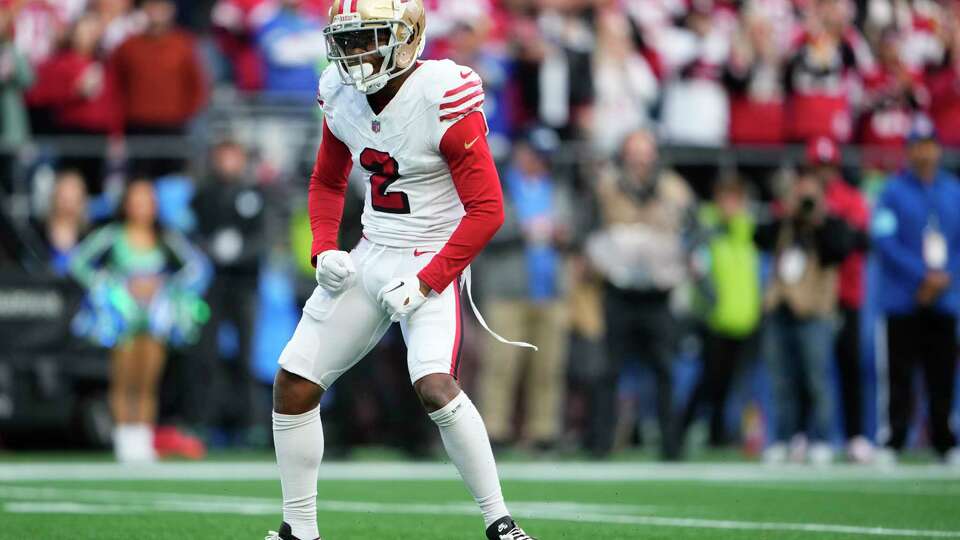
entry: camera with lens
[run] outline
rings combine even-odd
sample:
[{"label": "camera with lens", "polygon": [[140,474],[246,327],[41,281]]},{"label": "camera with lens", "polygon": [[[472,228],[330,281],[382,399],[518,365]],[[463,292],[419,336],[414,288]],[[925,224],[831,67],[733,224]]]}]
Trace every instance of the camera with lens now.
[{"label": "camera with lens", "polygon": [[816,212],[818,206],[818,202],[816,198],[812,196],[805,196],[800,201],[798,207],[798,217],[807,219],[812,217]]}]

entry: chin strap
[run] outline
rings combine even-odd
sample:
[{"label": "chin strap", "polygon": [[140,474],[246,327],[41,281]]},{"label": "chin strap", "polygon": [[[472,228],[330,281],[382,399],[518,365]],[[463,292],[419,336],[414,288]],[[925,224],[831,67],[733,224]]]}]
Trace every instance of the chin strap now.
[{"label": "chin strap", "polygon": [[538,351],[538,347],[532,344],[524,342],[508,340],[499,335],[491,329],[480,312],[473,298],[471,285],[472,279],[472,275],[471,268],[468,266],[464,273],[465,284],[468,297],[472,310],[479,323],[493,338],[502,343],[513,346],[527,348]]}]

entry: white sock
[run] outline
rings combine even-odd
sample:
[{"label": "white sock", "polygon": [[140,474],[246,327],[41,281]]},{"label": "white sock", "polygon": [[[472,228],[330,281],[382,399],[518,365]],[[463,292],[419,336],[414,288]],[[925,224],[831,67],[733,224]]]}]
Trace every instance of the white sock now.
[{"label": "white sock", "polygon": [[504,502],[495,461],[485,426],[481,417],[475,406],[463,391],[462,392],[443,408],[430,414],[430,418],[438,425],[443,443],[447,452],[481,509],[486,527],[509,513]]},{"label": "white sock", "polygon": [[319,407],[302,415],[285,415],[273,412],[274,443],[281,478],[283,497],[283,520],[291,526],[293,535],[302,540],[313,540],[319,537],[316,514],[316,506],[318,471],[325,447]]},{"label": "white sock", "polygon": [[154,430],[152,425],[142,423],[132,425],[134,445],[136,460],[141,463],[150,463],[155,462],[157,457],[154,445]]},{"label": "white sock", "polygon": [[123,463],[127,463],[133,460],[133,426],[129,424],[115,424],[113,431],[113,443],[115,456],[118,462]]}]

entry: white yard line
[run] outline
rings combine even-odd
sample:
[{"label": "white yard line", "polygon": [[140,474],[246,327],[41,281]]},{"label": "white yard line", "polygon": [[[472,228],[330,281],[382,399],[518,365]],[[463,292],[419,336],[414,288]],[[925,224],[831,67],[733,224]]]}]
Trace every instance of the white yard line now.
[{"label": "white yard line", "polygon": [[766,522],[759,522],[689,518],[678,518],[647,516],[624,516],[580,514],[576,519],[568,518],[563,521],[580,521],[615,524],[631,524],[643,526],[722,530],[738,530],[815,533],[834,535],[840,534],[862,536],[926,538],[960,538],[960,531],[947,531],[850,526],[830,524]]},{"label": "white yard line", "polygon": [[[960,484],[943,482],[939,485],[935,484],[917,485],[905,485],[901,483],[891,484],[887,482],[862,482],[846,485],[839,483],[823,483],[819,484],[799,483],[788,481],[784,483],[730,483],[725,485],[734,485],[738,488],[746,488],[758,490],[816,493],[837,493],[859,495],[919,496],[942,497],[953,497],[960,496]],[[711,487],[723,487],[723,483]]]},{"label": "white yard line", "polygon": [[[691,464],[540,462],[503,464],[499,467],[502,479],[509,480],[546,482],[614,482],[660,481],[733,482],[804,482],[911,480],[945,480],[960,481],[960,468],[935,465],[906,465],[890,468],[842,465],[820,468],[788,465],[773,467],[757,464]],[[275,464],[267,462],[216,463],[202,462],[198,463],[167,463],[145,466],[126,466],[110,463],[84,463],[0,464],[0,481],[164,480],[195,481],[271,480],[278,478]],[[327,463],[320,468],[321,480],[458,480],[457,472],[451,465],[438,463],[369,462],[365,463]]]},{"label": "white yard line", "polygon": [[[614,512],[627,509],[622,505],[580,505],[576,503],[559,503],[554,507],[550,502],[513,503],[513,512],[516,517],[555,521],[628,525],[693,529],[785,532],[799,532],[815,534],[913,538],[960,538],[960,531],[948,531],[851,526],[830,524],[739,521],[624,514]],[[213,495],[206,501],[197,500],[198,495],[160,494],[129,492],[104,492],[104,503],[41,500],[8,502],[2,506],[4,512],[30,514],[124,514],[167,512],[248,515],[277,515],[277,502],[264,499],[235,497],[221,498]],[[353,501],[323,501],[318,501],[318,509],[323,512],[406,515],[462,515],[477,516],[475,505],[464,503],[422,504],[357,502]],[[7,488],[0,488],[0,498],[18,498],[31,494],[26,491],[11,491]],[[97,490],[84,490],[76,493],[71,490],[61,490],[60,494],[68,498],[79,493],[82,499],[91,496]],[[41,498],[55,495],[55,489],[33,493]],[[127,495],[128,504],[122,504],[116,499],[117,494]],[[610,514],[597,510],[611,510]]]},{"label": "white yard line", "polygon": [[[36,501],[61,501],[66,500],[83,503],[101,503],[106,504],[121,503],[137,505],[142,504],[185,504],[189,506],[193,504],[226,506],[231,505],[265,505],[276,511],[277,499],[237,496],[210,495],[193,493],[150,492],[115,490],[61,488],[51,487],[28,487],[16,485],[0,485],[0,500],[8,499]],[[550,511],[575,513],[579,512],[640,514],[661,513],[666,507],[647,505],[585,503],[570,501],[524,501],[513,503],[510,507],[532,512]],[[475,503],[443,503],[443,508],[451,508],[460,504],[460,510],[472,514],[477,512]],[[355,501],[328,501],[319,501],[330,510],[336,510],[338,505],[351,505],[362,504]],[[435,502],[416,506],[408,503],[407,507],[433,509],[438,506]],[[684,506],[685,510],[691,510],[690,506]]]}]

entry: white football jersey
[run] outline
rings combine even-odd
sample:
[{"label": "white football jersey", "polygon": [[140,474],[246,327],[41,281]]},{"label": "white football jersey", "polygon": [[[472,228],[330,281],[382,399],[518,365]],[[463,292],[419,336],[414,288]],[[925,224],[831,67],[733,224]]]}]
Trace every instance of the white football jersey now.
[{"label": "white football jersey", "polygon": [[320,78],[318,99],[330,131],[349,148],[356,168],[364,173],[367,185],[362,222],[365,236],[372,242],[395,247],[440,246],[448,240],[465,213],[446,162],[440,152],[439,145],[447,130],[467,114],[481,109],[484,99],[480,78],[474,71],[448,60],[423,62],[406,80],[396,95],[380,114],[373,114],[366,96],[351,86],[345,86],[335,65],[330,65]]}]

